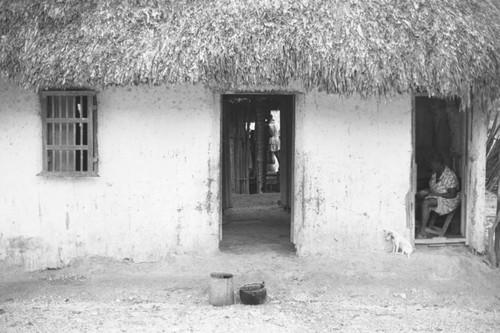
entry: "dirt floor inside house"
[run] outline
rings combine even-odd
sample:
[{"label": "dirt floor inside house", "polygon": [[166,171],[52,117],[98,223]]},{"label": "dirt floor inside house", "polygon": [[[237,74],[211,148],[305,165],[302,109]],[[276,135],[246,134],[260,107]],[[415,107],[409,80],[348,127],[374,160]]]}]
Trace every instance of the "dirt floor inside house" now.
[{"label": "dirt floor inside house", "polygon": [[[405,257],[382,253],[358,254],[340,253],[335,258],[317,257],[296,257],[287,242],[272,241],[269,235],[285,235],[281,212],[271,207],[260,207],[261,214],[247,219],[242,214],[223,228],[237,237],[222,243],[222,252],[211,256],[173,256],[158,263],[135,263],[130,260],[112,260],[104,258],[87,258],[76,261],[62,269],[24,273],[21,268],[0,270],[0,332],[294,332],[498,332],[500,328],[500,271],[490,269],[480,256],[474,255],[465,247],[419,247],[409,260]],[[216,307],[208,303],[211,272],[225,272],[234,274],[235,305]],[[263,281],[266,285],[268,296],[265,304],[253,306],[241,304],[237,291],[243,284]],[[276,217],[267,227],[265,241],[260,244],[250,235],[247,239],[253,240],[253,248],[250,243],[245,244],[243,234],[249,234],[250,226],[266,220],[263,215]],[[238,222],[247,227],[238,229]]]}]

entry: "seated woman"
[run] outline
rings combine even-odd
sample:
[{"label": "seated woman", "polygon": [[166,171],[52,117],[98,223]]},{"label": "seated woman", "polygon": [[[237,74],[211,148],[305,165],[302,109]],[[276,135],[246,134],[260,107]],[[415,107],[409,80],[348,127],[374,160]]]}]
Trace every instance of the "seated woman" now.
[{"label": "seated woman", "polygon": [[445,215],[453,211],[458,205],[460,199],[458,195],[459,185],[457,177],[453,171],[445,165],[441,156],[436,153],[431,153],[427,159],[430,168],[432,169],[433,173],[429,182],[430,189],[421,190],[417,194],[417,199],[421,199],[421,225],[417,237],[419,239],[427,237],[425,230],[430,216],[430,212],[433,211],[440,215]]}]

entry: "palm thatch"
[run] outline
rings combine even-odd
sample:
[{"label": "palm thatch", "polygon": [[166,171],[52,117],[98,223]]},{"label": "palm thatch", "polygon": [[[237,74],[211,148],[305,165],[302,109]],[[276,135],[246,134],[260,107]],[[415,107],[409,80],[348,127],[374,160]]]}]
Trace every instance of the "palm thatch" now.
[{"label": "palm thatch", "polygon": [[27,88],[75,86],[101,86],[137,84],[174,84],[190,82],[226,89],[241,86],[301,84],[305,89],[315,88],[341,94],[381,95],[407,93],[423,90],[438,96],[459,96],[468,101],[472,90],[490,97],[498,96],[500,82],[500,6],[497,0],[206,0],[0,0],[0,75],[10,78]]}]

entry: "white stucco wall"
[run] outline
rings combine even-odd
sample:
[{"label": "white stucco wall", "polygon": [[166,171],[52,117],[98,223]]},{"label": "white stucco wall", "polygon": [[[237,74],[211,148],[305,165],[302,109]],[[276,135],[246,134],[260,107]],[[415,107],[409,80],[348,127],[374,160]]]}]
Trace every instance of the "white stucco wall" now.
[{"label": "white stucco wall", "polygon": [[487,237],[486,220],[486,192],[485,187],[486,169],[486,150],[485,146],[487,139],[487,130],[488,118],[486,109],[479,100],[474,100],[472,115],[470,118],[469,131],[473,132],[468,139],[468,159],[467,163],[470,170],[467,180],[468,183],[466,197],[467,202],[466,207],[467,222],[466,229],[466,236],[468,245],[476,251],[483,254],[485,250],[485,238]]},{"label": "white stucco wall", "polygon": [[[176,253],[210,253],[218,250],[221,214],[220,199],[220,130],[221,110],[218,95],[200,86],[113,88],[98,92],[99,178],[61,178],[36,176],[42,169],[42,153],[40,109],[38,95],[21,89],[11,84],[0,82],[0,149],[2,156],[0,167],[0,261],[10,264],[22,264],[28,270],[61,266],[78,256],[95,255],[117,258],[131,258],[136,261],[154,261]],[[410,169],[412,156],[411,129],[412,120],[410,96],[397,97],[391,100],[365,99],[358,97],[343,98],[318,92],[297,95],[295,122],[294,189],[292,215],[294,241],[299,255],[318,254],[334,254],[340,251],[384,251],[388,245],[383,236],[383,229],[390,228],[411,239],[413,225],[407,221],[406,199],[411,189]],[[484,155],[481,151],[483,136],[484,116],[474,119],[474,143],[470,147],[474,191],[468,211],[467,239],[471,246],[479,250],[484,248],[484,183]]]},{"label": "white stucco wall", "polygon": [[157,260],[173,253],[210,253],[218,250],[220,209],[219,187],[220,131],[220,110],[217,100],[209,90],[198,86],[113,88],[98,92],[98,118],[99,178],[51,178],[37,176],[42,167],[40,106],[37,94],[22,90],[13,85],[0,82],[0,149],[2,156],[0,167],[0,259],[10,264],[22,264],[28,269],[55,267],[68,262],[72,258],[83,255],[99,255],[117,258],[131,258],[136,261]]},{"label": "white stucco wall", "polygon": [[383,236],[383,228],[390,228],[410,238],[406,215],[406,196],[410,188],[410,169],[412,153],[411,135],[411,98],[407,96],[392,100],[362,99],[358,97],[342,98],[315,92],[306,96],[299,96],[296,113],[296,145],[295,204],[293,213],[295,242],[299,255],[318,254],[331,254],[347,250],[378,251],[386,249],[387,244]]}]

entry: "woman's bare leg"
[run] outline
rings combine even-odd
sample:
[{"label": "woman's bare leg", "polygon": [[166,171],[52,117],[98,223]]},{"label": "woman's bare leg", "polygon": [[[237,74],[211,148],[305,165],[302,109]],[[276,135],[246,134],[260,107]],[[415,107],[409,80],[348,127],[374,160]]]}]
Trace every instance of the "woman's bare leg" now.
[{"label": "woman's bare leg", "polygon": [[421,224],[420,229],[418,234],[422,236],[425,236],[425,229],[427,225],[429,218],[431,210],[431,208],[433,208],[437,207],[438,203],[437,202],[437,198],[427,198],[422,202],[421,207]]}]

